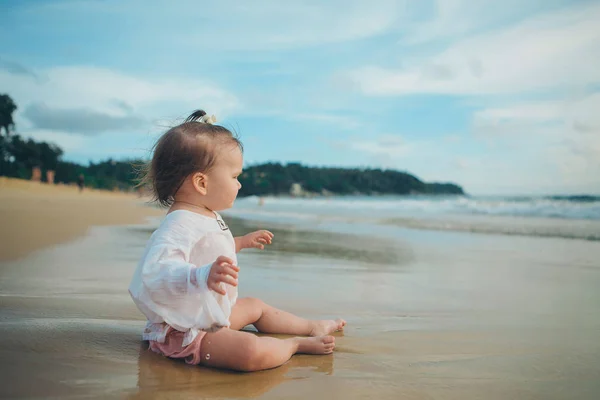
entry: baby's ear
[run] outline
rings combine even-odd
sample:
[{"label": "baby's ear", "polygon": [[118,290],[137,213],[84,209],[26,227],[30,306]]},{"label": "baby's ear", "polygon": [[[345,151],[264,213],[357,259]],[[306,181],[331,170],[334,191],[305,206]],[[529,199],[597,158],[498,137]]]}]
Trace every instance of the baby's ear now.
[{"label": "baby's ear", "polygon": [[191,178],[194,189],[199,193],[203,195],[207,195],[207,176],[204,174],[200,172],[195,172],[197,173],[192,174]]}]

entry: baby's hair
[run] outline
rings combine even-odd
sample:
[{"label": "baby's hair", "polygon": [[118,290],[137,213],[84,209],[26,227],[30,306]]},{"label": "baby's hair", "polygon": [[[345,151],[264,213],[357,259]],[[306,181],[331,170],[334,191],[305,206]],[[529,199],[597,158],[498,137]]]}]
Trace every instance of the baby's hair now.
[{"label": "baby's hair", "polygon": [[153,155],[151,161],[142,168],[139,186],[148,186],[152,189],[153,200],[163,206],[168,207],[173,204],[175,195],[183,183],[186,177],[195,172],[207,173],[214,166],[220,147],[227,144],[237,145],[242,152],[244,147],[239,139],[225,127],[204,122],[206,114],[203,110],[197,110],[187,117],[183,123],[171,128],[161,136],[153,147]]}]

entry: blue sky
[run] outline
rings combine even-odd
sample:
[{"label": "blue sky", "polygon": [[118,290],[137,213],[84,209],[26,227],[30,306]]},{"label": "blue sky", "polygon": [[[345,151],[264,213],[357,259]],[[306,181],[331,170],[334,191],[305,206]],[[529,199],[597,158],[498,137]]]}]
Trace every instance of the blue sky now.
[{"label": "blue sky", "polygon": [[198,107],[215,114],[222,124],[238,131],[244,143],[246,163],[273,161],[298,162],[315,166],[381,167],[408,171],[427,181],[453,181],[472,194],[600,193],[600,23],[600,1],[517,0],[377,1],[236,1],[5,1],[0,2],[0,92],[12,95],[19,107],[16,117],[18,134],[57,143],[65,149],[65,159],[86,163],[105,159],[145,156],[159,134]]}]

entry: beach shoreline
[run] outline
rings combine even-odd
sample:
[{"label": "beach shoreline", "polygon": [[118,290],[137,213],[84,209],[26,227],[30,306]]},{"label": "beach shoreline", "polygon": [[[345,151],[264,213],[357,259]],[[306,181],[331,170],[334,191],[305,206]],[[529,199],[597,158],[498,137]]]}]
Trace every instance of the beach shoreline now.
[{"label": "beach shoreline", "polygon": [[164,215],[164,211],[147,205],[147,199],[140,197],[136,194],[87,189],[80,193],[77,186],[53,185],[10,178],[0,177],[0,218],[3,222],[0,231],[0,261],[13,260],[25,256],[31,252],[69,241],[85,235],[88,229],[93,226],[136,224],[142,223],[148,218]]}]

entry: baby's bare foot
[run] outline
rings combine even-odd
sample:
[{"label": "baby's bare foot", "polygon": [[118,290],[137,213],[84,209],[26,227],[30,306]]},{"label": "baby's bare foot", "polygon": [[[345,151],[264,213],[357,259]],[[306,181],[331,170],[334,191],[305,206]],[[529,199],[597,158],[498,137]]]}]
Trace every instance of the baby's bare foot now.
[{"label": "baby's bare foot", "polygon": [[298,344],[298,348],[297,353],[314,354],[320,355],[323,354],[331,354],[335,347],[335,338],[332,336],[320,336],[318,337],[299,337],[295,338]]},{"label": "baby's bare foot", "polygon": [[342,330],[345,325],[346,325],[346,321],[342,319],[338,319],[334,320],[317,320],[313,321],[313,327],[309,335],[310,336],[318,336],[327,335],[336,331]]}]

